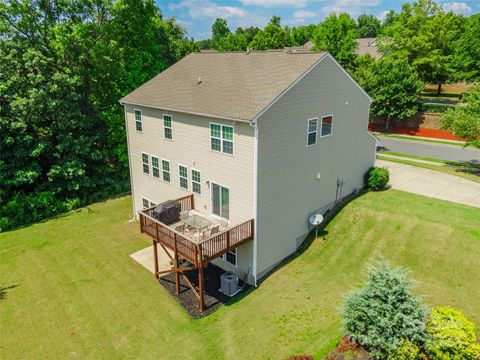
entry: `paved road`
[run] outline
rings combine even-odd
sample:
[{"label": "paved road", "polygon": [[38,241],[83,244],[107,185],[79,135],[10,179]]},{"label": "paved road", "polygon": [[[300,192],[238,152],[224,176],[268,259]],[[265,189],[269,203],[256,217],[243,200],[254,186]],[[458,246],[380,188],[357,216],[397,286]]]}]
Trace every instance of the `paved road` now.
[{"label": "paved road", "polygon": [[480,149],[465,148],[453,145],[447,145],[410,140],[397,139],[381,137],[380,138],[378,149],[401,153],[426,157],[437,158],[452,161],[466,161],[480,163]]},{"label": "paved road", "polygon": [[[414,193],[426,196],[459,203],[480,208],[480,183],[478,183],[452,175],[439,172],[414,166],[392,162],[381,160],[377,160],[375,165],[388,168],[390,173],[390,185],[395,189]],[[479,220],[480,218],[480,209],[479,211]]]}]

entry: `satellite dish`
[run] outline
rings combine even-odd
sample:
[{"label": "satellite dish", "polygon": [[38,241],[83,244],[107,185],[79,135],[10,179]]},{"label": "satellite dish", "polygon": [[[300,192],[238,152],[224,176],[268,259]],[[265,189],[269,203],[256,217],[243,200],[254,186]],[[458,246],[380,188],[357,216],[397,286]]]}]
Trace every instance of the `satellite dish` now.
[{"label": "satellite dish", "polygon": [[310,224],[314,226],[317,226],[322,223],[324,219],[322,215],[320,214],[313,214],[315,215],[311,215],[309,219]]},{"label": "satellite dish", "polygon": [[324,219],[322,215],[320,214],[314,214],[309,217],[309,220],[310,224],[316,227],[316,239],[318,236],[318,225],[320,225],[323,221]]}]

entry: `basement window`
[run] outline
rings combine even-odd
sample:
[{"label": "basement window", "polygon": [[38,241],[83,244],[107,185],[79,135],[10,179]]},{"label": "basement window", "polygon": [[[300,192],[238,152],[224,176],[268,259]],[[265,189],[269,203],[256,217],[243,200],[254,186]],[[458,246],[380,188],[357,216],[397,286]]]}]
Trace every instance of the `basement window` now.
[{"label": "basement window", "polygon": [[144,153],[142,153],[142,157],[143,173],[148,175],[149,173],[149,158],[148,154]]},{"label": "basement window", "polygon": [[172,129],[172,117],[169,115],[163,115],[164,127],[164,136],[165,138],[170,140],[173,138]]},{"label": "basement window", "polygon": [[237,250],[238,249],[234,248],[227,253],[223,255],[222,254],[222,259],[227,262],[231,264],[236,267],[237,265]]},{"label": "basement window", "polygon": [[307,137],[307,146],[315,145],[317,142],[317,134],[318,120],[317,118],[313,118],[308,120]]},{"label": "basement window", "polygon": [[149,200],[145,198],[142,198],[142,203],[143,209],[145,209],[149,208],[149,204],[150,204]]},{"label": "basement window", "polygon": [[136,109],[134,111],[135,123],[136,131],[141,132],[143,131],[142,118],[142,113],[140,110]]}]

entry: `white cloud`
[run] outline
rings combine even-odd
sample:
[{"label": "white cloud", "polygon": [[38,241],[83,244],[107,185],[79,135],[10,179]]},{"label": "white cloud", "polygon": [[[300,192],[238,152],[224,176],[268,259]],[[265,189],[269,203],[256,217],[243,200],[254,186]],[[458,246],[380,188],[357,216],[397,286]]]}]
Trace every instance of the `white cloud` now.
[{"label": "white cloud", "polygon": [[377,15],[377,18],[381,21],[383,22],[385,19],[389,11],[387,10],[384,11]]},{"label": "white cloud", "polygon": [[443,4],[443,7],[446,12],[452,11],[453,13],[460,14],[467,14],[472,12],[472,10],[469,5],[464,2],[450,2],[452,3],[447,3]]},{"label": "white cloud", "polygon": [[291,18],[281,22],[285,24],[285,25],[294,26],[305,24],[308,22],[312,22],[306,20],[309,19],[314,18],[319,16],[318,13],[311,11],[304,10],[294,11],[292,18]]},{"label": "white cloud", "polygon": [[188,0],[182,0],[180,3],[171,5],[170,8],[178,9],[181,8],[187,8],[189,15],[193,18],[214,18],[219,17],[227,19],[236,18],[244,18],[247,14],[247,10],[238,7],[219,5],[215,3],[210,1]]},{"label": "white cloud", "polygon": [[380,4],[380,0],[334,0],[320,10],[326,15],[333,13],[343,13],[341,12],[349,13],[352,17],[356,17],[361,14],[367,12],[365,8],[371,7],[375,7]]},{"label": "white cloud", "polygon": [[310,0],[238,0],[244,5],[252,5],[266,7],[284,6],[299,7],[305,7],[309,1]]}]

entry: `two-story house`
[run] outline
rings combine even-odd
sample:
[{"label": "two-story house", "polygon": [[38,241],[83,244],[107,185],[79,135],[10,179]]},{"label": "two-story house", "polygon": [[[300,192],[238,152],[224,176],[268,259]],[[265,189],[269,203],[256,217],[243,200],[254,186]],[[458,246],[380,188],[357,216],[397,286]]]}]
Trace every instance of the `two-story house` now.
[{"label": "two-story house", "polygon": [[[363,187],[364,175],[374,163],[376,141],[367,129],[371,99],[329,53],[281,50],[258,52],[192,53],[120,100],[125,110],[134,215],[141,214],[141,228],[157,243],[175,252],[174,270],[179,277],[179,258],[187,259],[200,272],[208,261],[242,276],[247,275],[247,281],[253,284],[298,248],[310,230],[309,216],[315,213],[324,213],[343,197]],[[151,212],[153,205],[179,198],[184,212],[197,214],[211,220],[212,226],[203,228],[203,220],[186,221],[190,233],[177,224],[169,226],[155,220]]]}]

